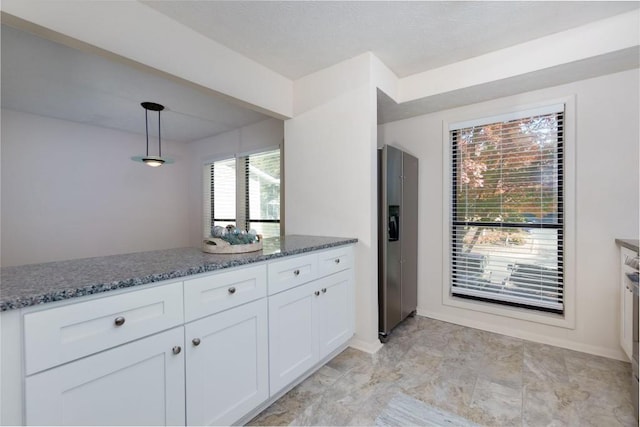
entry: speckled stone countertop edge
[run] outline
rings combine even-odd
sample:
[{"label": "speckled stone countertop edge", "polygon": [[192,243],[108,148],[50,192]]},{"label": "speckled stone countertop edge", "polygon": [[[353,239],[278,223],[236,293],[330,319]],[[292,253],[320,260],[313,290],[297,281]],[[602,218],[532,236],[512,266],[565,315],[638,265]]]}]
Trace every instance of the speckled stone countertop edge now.
[{"label": "speckled stone countertop edge", "polygon": [[617,244],[621,246],[634,251],[639,252],[639,240],[637,239],[618,239],[618,238],[614,240]]},{"label": "speckled stone countertop edge", "polygon": [[[0,312],[28,307],[90,295],[175,279],[185,278],[199,274],[287,257],[357,243],[359,239],[353,238],[326,238],[336,240],[310,244],[305,246],[279,250],[267,253],[255,253],[237,254],[227,258],[224,254],[215,262],[201,264],[183,269],[174,269],[146,275],[113,281],[102,282],[98,281],[83,282],[81,285],[63,288],[44,285],[42,289],[27,295],[5,297],[0,294]],[[19,266],[21,270],[27,271],[32,268],[37,268],[42,265],[53,266],[65,263],[65,262]],[[96,262],[102,259],[107,259],[114,256],[67,261],[79,263],[83,261],[87,263]],[[151,254],[156,252],[170,253],[172,250],[147,252]],[[3,283],[0,283],[0,293],[5,293]],[[287,236],[287,239],[298,237],[303,238],[307,236]],[[196,248],[185,248],[197,252]],[[322,237],[311,237],[309,238],[322,239]],[[134,255],[143,255],[147,253],[139,253]]]}]

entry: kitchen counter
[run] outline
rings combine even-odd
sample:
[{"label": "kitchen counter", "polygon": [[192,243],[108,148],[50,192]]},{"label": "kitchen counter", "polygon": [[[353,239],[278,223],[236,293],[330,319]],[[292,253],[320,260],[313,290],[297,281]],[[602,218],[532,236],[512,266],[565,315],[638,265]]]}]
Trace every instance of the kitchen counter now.
[{"label": "kitchen counter", "polygon": [[637,239],[615,239],[615,242],[619,245],[627,248],[634,251],[639,252],[639,240]]},{"label": "kitchen counter", "polygon": [[90,258],[57,262],[0,268],[0,311],[4,311],[141,285],[239,266],[338,246],[356,243],[357,239],[345,238],[291,235],[283,238],[273,238],[263,239],[263,250],[249,253],[226,255],[204,253],[198,248],[183,248]]}]

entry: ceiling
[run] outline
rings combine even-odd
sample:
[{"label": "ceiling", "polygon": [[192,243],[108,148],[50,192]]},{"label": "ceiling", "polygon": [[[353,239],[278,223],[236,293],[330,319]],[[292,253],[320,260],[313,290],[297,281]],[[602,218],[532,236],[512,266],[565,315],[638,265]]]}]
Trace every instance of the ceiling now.
[{"label": "ceiling", "polygon": [[[2,108],[141,134],[145,133],[145,111],[139,103],[147,101],[159,103],[166,107],[161,114],[161,130],[163,139],[179,142],[188,142],[198,140],[264,120],[267,116],[239,106],[220,96],[215,96],[203,90],[127,64],[82,51],[3,25],[1,35],[1,100]],[[150,134],[157,136],[157,123],[154,112],[150,117]]]},{"label": "ceiling", "polygon": [[[541,2],[529,1],[501,2],[373,1],[142,1],[148,6],[292,80],[368,51],[372,52],[400,77],[463,60],[628,11],[640,7],[640,2]],[[73,48],[3,25],[1,41],[2,107],[19,111],[144,134],[144,111],[139,103],[145,101],[159,102],[167,108],[162,114],[162,138],[183,142],[198,140],[266,119],[266,115],[247,109],[211,91],[137,67]],[[397,105],[383,95],[379,96],[379,120],[383,123],[483,99],[472,90],[458,95]],[[521,91],[532,90],[552,80],[543,78],[535,81],[515,78],[510,83]],[[563,72],[570,78],[589,78],[588,65],[578,70],[570,67],[552,72]],[[638,66],[635,52],[635,66],[624,59],[597,58],[593,60],[622,67]],[[502,83],[491,89],[494,96],[504,96],[506,86]],[[609,66],[611,73],[618,69]]]},{"label": "ceiling", "polygon": [[543,1],[270,1],[142,1],[148,6],[222,44],[291,79],[296,79],[370,50],[400,78],[511,46],[638,8],[639,2],[584,1],[547,2]]}]

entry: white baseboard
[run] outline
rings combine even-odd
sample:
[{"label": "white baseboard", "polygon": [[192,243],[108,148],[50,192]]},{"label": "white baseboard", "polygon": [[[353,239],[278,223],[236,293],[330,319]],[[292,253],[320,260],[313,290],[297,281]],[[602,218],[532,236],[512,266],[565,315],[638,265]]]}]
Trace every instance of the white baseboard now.
[{"label": "white baseboard", "polygon": [[613,359],[628,362],[629,360],[621,349],[617,350],[604,347],[589,345],[563,339],[554,338],[511,328],[507,326],[500,325],[500,326],[483,322],[473,321],[453,316],[444,315],[439,313],[432,313],[426,310],[418,309],[417,314],[421,316],[476,329],[482,330],[522,339],[538,343],[545,344]]},{"label": "white baseboard", "polygon": [[377,339],[373,342],[366,341],[354,338],[353,337],[349,343],[349,347],[371,354],[373,354],[380,350],[384,345]]}]

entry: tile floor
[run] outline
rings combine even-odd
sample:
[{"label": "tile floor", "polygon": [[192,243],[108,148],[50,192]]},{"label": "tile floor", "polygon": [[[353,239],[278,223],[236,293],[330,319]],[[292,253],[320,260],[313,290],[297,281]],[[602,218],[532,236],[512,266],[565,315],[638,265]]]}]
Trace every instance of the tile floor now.
[{"label": "tile floor", "polygon": [[489,426],[636,426],[630,395],[630,364],[618,361],[499,335],[417,316],[409,319],[395,329],[389,341],[378,353],[371,355],[351,348],[347,349],[252,420],[248,425],[374,425],[377,416],[397,393],[403,393],[438,408],[463,417],[477,424]]}]

